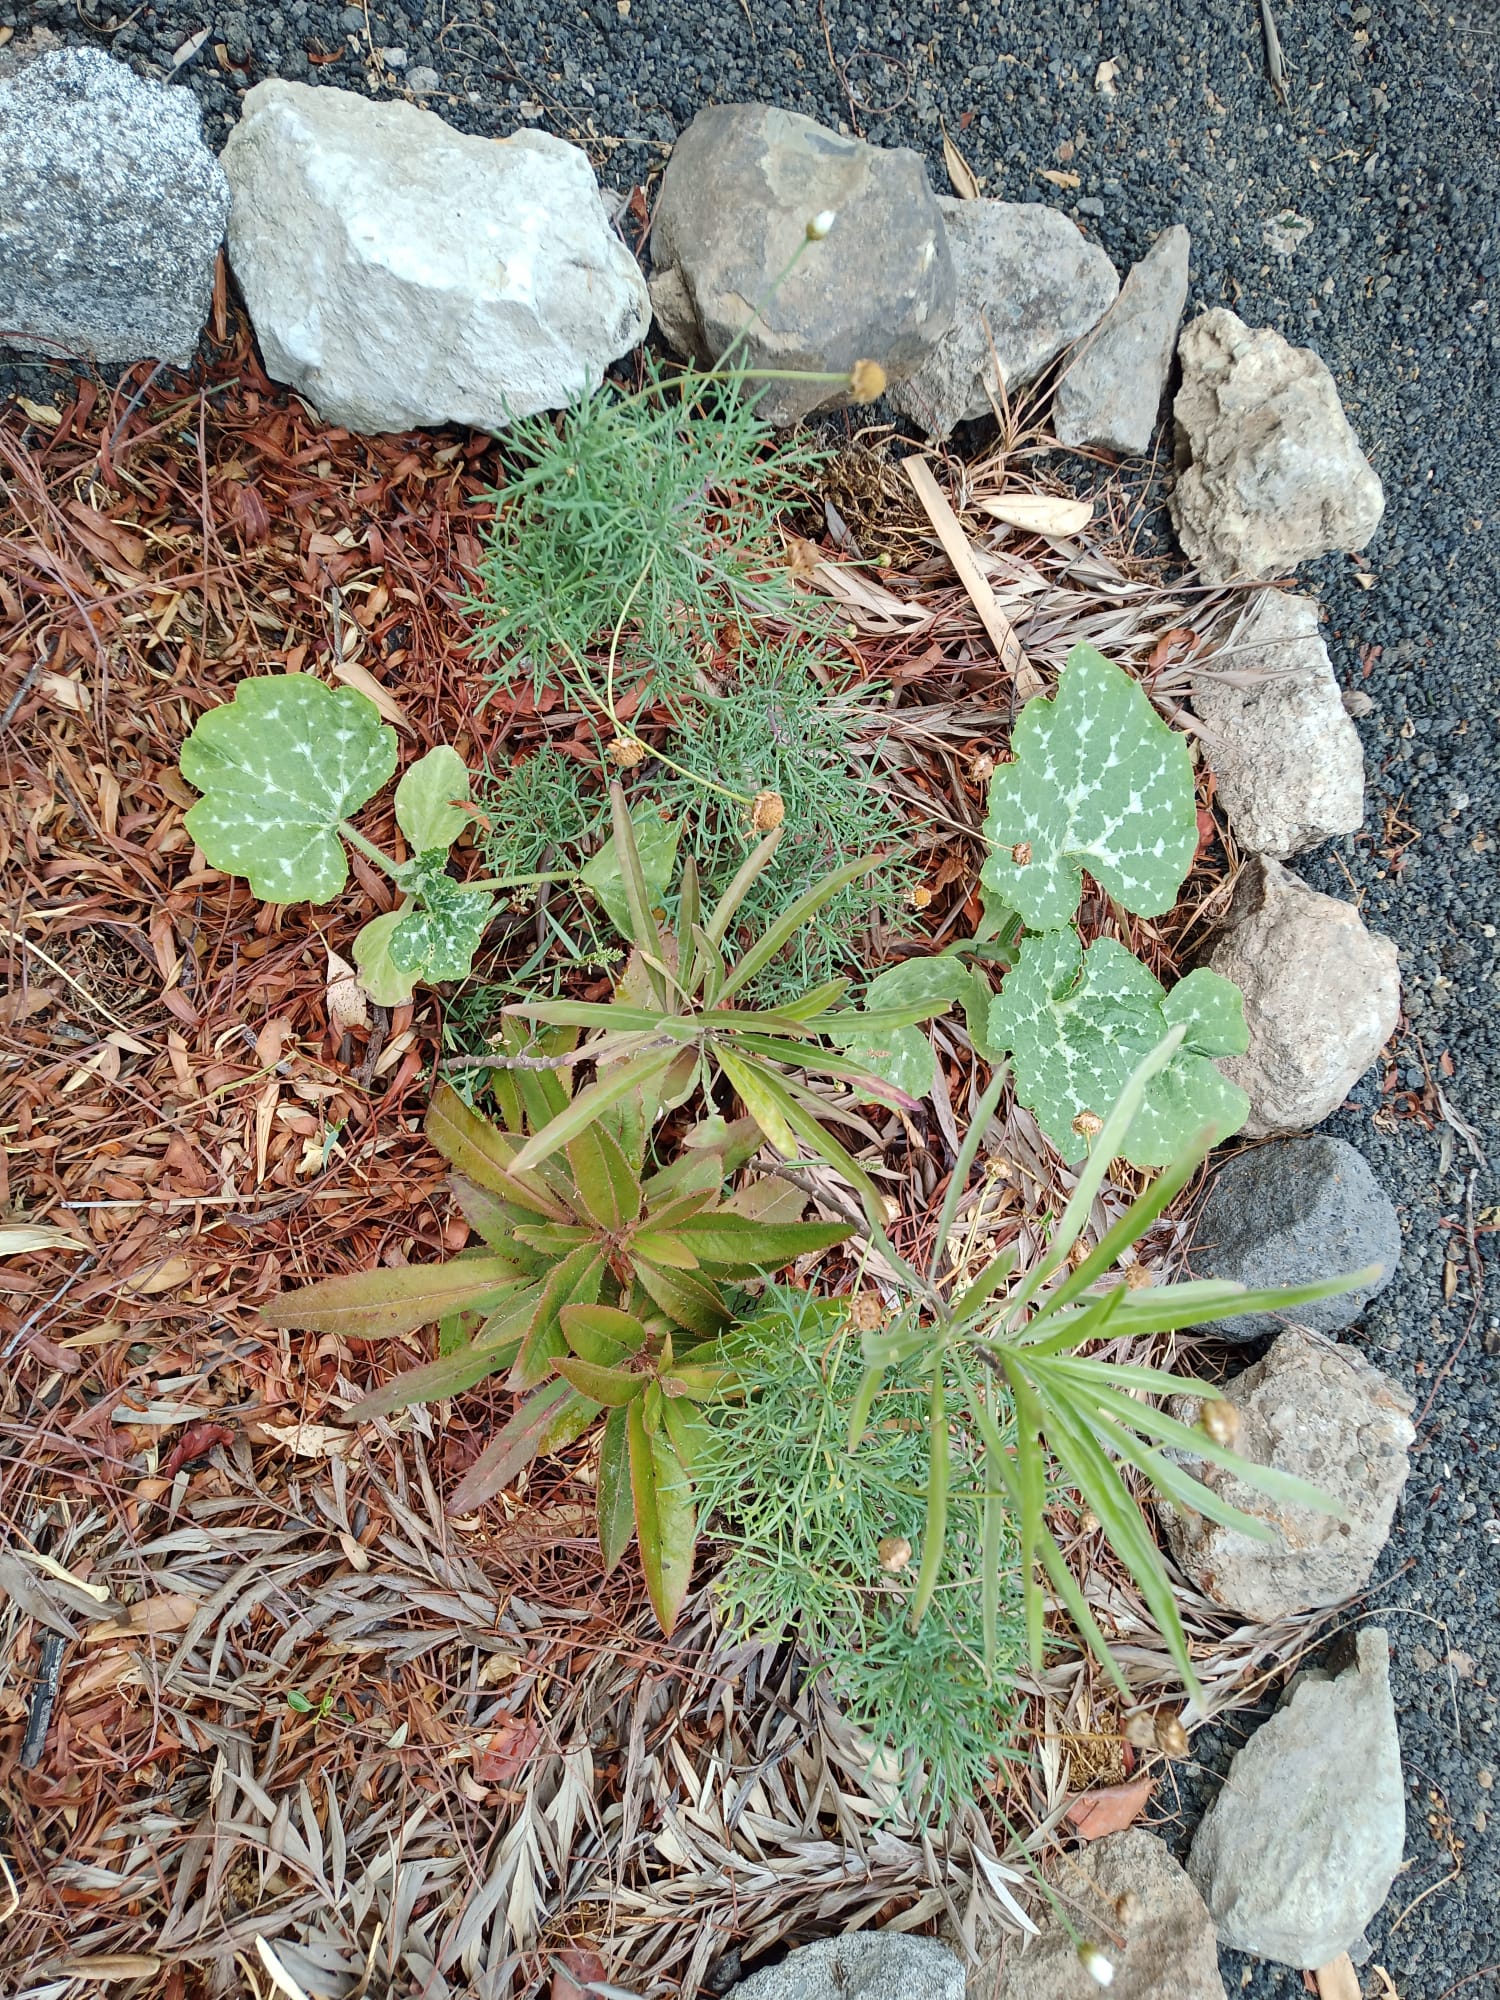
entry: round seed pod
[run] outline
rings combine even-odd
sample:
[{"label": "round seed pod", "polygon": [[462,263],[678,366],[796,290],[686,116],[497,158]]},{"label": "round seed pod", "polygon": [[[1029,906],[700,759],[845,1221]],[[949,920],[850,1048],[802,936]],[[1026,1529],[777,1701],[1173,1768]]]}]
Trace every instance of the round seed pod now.
[{"label": "round seed pod", "polygon": [[892,1574],[900,1573],[908,1567],[912,1559],[913,1551],[911,1542],[904,1536],[882,1538],[877,1545],[877,1557],[882,1568]]}]

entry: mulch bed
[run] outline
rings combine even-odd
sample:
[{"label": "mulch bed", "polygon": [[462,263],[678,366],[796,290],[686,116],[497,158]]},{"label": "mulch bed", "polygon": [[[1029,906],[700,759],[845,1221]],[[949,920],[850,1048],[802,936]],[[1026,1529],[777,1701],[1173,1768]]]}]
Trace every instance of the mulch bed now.
[{"label": "mulch bed", "polygon": [[[0,1265],[0,1586],[0,1842],[9,1962],[51,1995],[92,1992],[106,1972],[141,1999],[271,1990],[270,1963],[309,1993],[568,1994],[606,1974],[646,1993],[716,1991],[739,1962],[797,1928],[972,1916],[986,1891],[972,1853],[1004,1853],[1010,1825],[1040,1844],[1080,1787],[1123,1775],[1116,1712],[1086,1662],[1064,1660],[1033,1693],[1037,1755],[938,1852],[879,1816],[868,1768],[785,1652],[720,1654],[704,1597],[669,1646],[654,1628],[632,1567],[599,1576],[585,1452],[547,1465],[475,1521],[445,1519],[442,1499],[507,1409],[499,1388],[351,1432],[339,1418],[362,1389],[415,1358],[334,1338],[268,1332],[255,1307],[310,1276],[439,1258],[466,1240],[419,1126],[432,1069],[448,1047],[439,993],[351,1026],[336,997],[356,931],[391,889],[357,854],[348,891],[328,907],[273,908],[204,864],[183,827],[182,737],[244,675],[273,668],[349,682],[378,700],[410,759],[440,740],[499,771],[544,740],[592,765],[591,723],[515,692],[491,698],[462,610],[500,457],[490,436],[362,437],[328,426],[267,379],[220,293],[211,358],[190,380],[132,370],[116,388],[58,377],[57,402],[0,411],[0,859],[4,865],[0,1211],[70,1239]],[[869,756],[910,811],[928,888],[905,943],[940,941],[973,927],[983,775],[1015,704],[976,615],[898,483],[853,453],[803,572],[846,598],[851,656],[901,691],[870,723]],[[1097,535],[1068,559],[1022,535],[988,544],[987,566],[1045,682],[1083,635],[1172,693],[1234,606],[1220,593],[1167,594],[1157,564],[1128,553],[1128,496],[1102,484]],[[928,1129],[879,1113],[864,1148],[901,1204],[903,1248],[920,1243],[975,1084],[968,1044],[950,1023],[940,1033],[946,1096]],[[1204,798],[1204,852],[1174,916],[1124,935],[1162,973],[1189,960],[1229,887],[1234,860]],[[1025,1168],[986,1187],[990,1229],[1034,1245],[1059,1172],[1025,1113],[1006,1103],[1007,1154]],[[1185,1598],[1216,1703],[1234,1700],[1306,1632],[1240,1635]],[[1148,1619],[1085,1536],[1077,1553],[1147,1695],[1171,1683]],[[861,533],[899,558],[880,572],[826,566]],[[954,475],[955,500],[1008,476],[1000,459]],[[388,798],[369,830],[395,849]]]}]

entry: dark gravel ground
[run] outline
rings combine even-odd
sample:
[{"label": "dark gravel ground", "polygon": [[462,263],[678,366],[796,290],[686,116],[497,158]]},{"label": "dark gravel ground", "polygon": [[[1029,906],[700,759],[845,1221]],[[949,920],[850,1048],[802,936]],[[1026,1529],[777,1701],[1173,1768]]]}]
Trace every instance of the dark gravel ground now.
[{"label": "dark gravel ground", "polygon": [[[1497,647],[1500,643],[1500,302],[1500,15],[1493,7],[1272,0],[1291,74],[1286,107],[1268,85],[1259,0],[1108,0],[952,0],[942,9],[839,0],[560,0],[545,10],[504,0],[370,0],[370,6],[143,4],[112,34],[88,32],[83,4],[3,5],[0,24],[96,41],[142,68],[162,68],[200,27],[213,32],[177,75],[201,96],[210,143],[221,144],[243,88],[271,73],[387,95],[425,66],[440,80],[426,102],[459,127],[492,133],[539,122],[587,146],[607,183],[625,188],[658,170],[675,134],[705,101],[760,97],[922,152],[941,188],[944,121],[991,195],[1049,201],[1075,215],[1123,267],[1170,221],[1193,231],[1192,310],[1222,303],[1321,352],[1387,488],[1386,523],[1365,558],[1308,566],[1299,581],[1324,600],[1339,676],[1369,697],[1367,831],[1300,867],[1317,888],[1360,898],[1368,921],[1399,941],[1407,996],[1392,1092],[1372,1073],[1330,1127],[1363,1150],[1398,1202],[1406,1235],[1404,1268],[1355,1337],[1417,1395],[1421,1431],[1407,1498],[1368,1604],[1390,1629],[1409,1794],[1407,1865],[1370,1937],[1403,2000],[1500,1995],[1500,1752],[1500,1277],[1483,1217],[1496,1196],[1457,1131],[1413,1112],[1430,1076],[1491,1150],[1500,1142]],[[1226,1989],[1259,1997],[1301,1994],[1301,1975],[1225,1955]],[[1243,1719],[1185,1776],[1184,1816],[1244,1730]],[[1270,246],[1267,228],[1290,213],[1313,225],[1291,255]],[[1117,64],[1113,94],[1094,85],[1102,61]],[[1042,169],[1077,174],[1076,190],[1039,179]],[[1470,1245],[1488,1273],[1476,1287]]]}]

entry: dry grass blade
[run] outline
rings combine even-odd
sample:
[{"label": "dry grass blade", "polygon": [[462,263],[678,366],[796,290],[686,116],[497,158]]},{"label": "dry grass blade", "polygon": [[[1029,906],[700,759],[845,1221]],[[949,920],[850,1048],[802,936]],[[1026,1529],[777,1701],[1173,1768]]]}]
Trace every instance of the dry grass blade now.
[{"label": "dry grass blade", "polygon": [[969,541],[925,461],[914,454],[902,463],[944,549],[974,603],[1003,668],[1013,679],[1018,697],[1025,699],[1041,690],[1042,683],[974,559]]}]

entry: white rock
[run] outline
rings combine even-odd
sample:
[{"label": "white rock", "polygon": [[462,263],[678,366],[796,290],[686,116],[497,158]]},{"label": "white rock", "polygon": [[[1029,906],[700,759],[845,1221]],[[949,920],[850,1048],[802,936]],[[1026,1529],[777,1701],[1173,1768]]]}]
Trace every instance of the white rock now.
[{"label": "white rock", "polygon": [[1250,1040],[1246,1055],[1221,1059],[1220,1070],[1249,1094],[1252,1108],[1241,1133],[1245,1137],[1311,1129],[1336,1109],[1394,1031],[1401,1011],[1397,950],[1392,940],[1366,929],[1354,905],[1317,893],[1274,859],[1254,857],[1242,871],[1225,927],[1212,947],[1206,963],[1242,988]]},{"label": "white rock", "polygon": [[1239,1751],[1195,1836],[1187,1865],[1217,1925],[1219,1940],[1233,1948],[1307,1970],[1327,1965],[1354,1944],[1386,1898],[1401,1862],[1405,1831],[1405,1798],[1385,1631],[1368,1627],[1358,1631],[1355,1662],[1335,1676],[1313,1670],[1297,1676],[1280,1708]]},{"label": "white rock", "polygon": [[1251,684],[1240,686],[1206,677],[1196,684],[1192,702],[1204,727],[1204,750],[1238,843],[1244,851],[1286,859],[1335,835],[1358,831],[1364,818],[1364,758],[1358,733],[1347,712],[1319,627],[1318,607],[1312,600],[1279,592],[1265,592],[1237,630],[1222,665],[1234,675],[1249,677]]},{"label": "white rock", "polygon": [[1033,381],[1062,351],[1094,328],[1119,293],[1118,275],[1105,253],[1087,240],[1067,217],[1042,205],[939,197],[957,284],[957,301],[950,327],[916,371],[891,390],[891,403],[937,438],[946,438],[959,422],[988,416],[999,400],[996,365],[1008,396]]},{"label": "white rock", "polygon": [[1207,581],[1273,576],[1328,551],[1362,549],[1373,536],[1384,511],[1382,484],[1361,452],[1327,367],[1311,349],[1293,347],[1273,329],[1252,329],[1227,309],[1215,308],[1189,324],[1177,345],[1183,379],[1175,400],[1178,477],[1170,508],[1184,550]]},{"label": "white rock", "polygon": [[550,135],[526,130],[498,143],[457,133],[436,115],[401,101],[375,103],[341,90],[270,80],[252,88],[222,158],[234,194],[229,229],[230,253],[270,374],[308,396],[326,419],[366,432],[451,422],[494,431],[513,418],[566,405],[643,337],[650,320],[645,284],[632,256],[610,230],[592,169],[582,151]]},{"label": "white rock", "polygon": [[[1278,1539],[1270,1545],[1179,1505],[1161,1509],[1173,1558],[1209,1599],[1252,1620],[1269,1622],[1344,1600],[1366,1586],[1389,1536],[1393,1514],[1409,1472],[1413,1399],[1357,1351],[1293,1324],[1279,1334],[1264,1359],[1225,1383],[1223,1394],[1240,1415],[1237,1449],[1246,1459],[1307,1480],[1338,1504],[1345,1519],[1270,1497],[1225,1468],[1185,1458],[1190,1470],[1221,1500],[1265,1524]],[[1189,1424],[1198,1422],[1201,1400],[1174,1397],[1170,1413]]]}]

